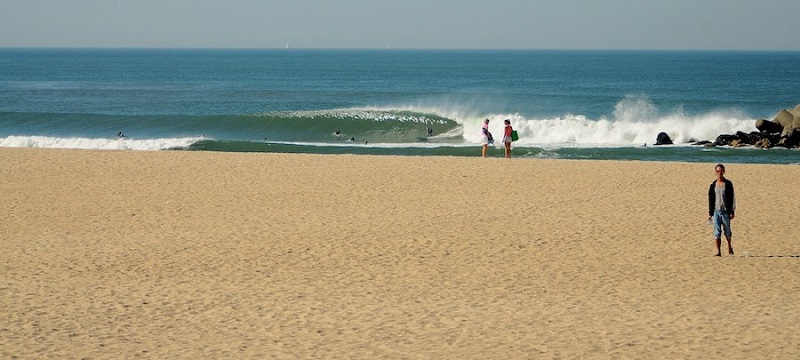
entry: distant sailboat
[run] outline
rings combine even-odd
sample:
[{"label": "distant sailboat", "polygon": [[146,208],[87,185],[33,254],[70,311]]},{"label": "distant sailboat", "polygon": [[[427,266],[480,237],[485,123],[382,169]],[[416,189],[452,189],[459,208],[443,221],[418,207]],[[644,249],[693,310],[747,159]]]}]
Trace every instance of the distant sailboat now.
[{"label": "distant sailboat", "polygon": [[286,50],[287,49],[289,49],[289,45],[287,42],[285,45]]}]

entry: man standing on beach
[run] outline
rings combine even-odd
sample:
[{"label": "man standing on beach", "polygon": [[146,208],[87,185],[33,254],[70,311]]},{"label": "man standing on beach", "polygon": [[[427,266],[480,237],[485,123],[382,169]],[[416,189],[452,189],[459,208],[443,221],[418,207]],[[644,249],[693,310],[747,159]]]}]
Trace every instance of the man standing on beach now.
[{"label": "man standing on beach", "polygon": [[493,138],[491,133],[488,128],[490,120],[485,118],[481,131],[482,139],[482,157],[486,157],[489,145],[493,143]]},{"label": "man standing on beach", "polygon": [[726,167],[722,164],[718,164],[715,168],[717,178],[710,186],[708,191],[709,215],[709,222],[713,221],[713,229],[717,250],[716,256],[721,256],[721,237],[723,230],[727,240],[729,255],[734,255],[734,251],[731,245],[731,240],[732,234],[730,226],[730,222],[734,217],[736,204],[733,183],[724,176]]}]

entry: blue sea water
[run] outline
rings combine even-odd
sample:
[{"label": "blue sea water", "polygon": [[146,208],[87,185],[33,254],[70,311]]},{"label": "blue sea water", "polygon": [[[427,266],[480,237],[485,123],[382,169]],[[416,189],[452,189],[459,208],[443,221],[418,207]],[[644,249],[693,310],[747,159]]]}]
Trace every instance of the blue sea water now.
[{"label": "blue sea water", "polygon": [[[521,139],[513,144],[515,157],[591,159],[800,164],[799,150],[691,146],[690,141],[715,139],[719,134],[755,131],[754,122],[760,118],[772,119],[779,110],[800,104],[800,52],[605,51],[353,50],[23,49],[0,49],[0,147],[31,147],[154,150],[193,150],[303,153],[480,156],[480,124],[490,118],[490,130],[500,138],[503,119],[510,119]],[[659,132],[669,133],[676,146],[652,146]],[[504,156],[500,147],[490,150],[490,156]]]}]

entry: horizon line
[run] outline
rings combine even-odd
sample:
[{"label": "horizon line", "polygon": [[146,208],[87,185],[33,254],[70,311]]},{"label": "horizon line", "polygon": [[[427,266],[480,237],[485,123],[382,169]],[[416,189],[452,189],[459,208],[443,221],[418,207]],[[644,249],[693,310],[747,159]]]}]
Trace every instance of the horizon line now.
[{"label": "horizon line", "polygon": [[705,49],[683,48],[425,48],[415,48],[355,47],[343,47],[339,48],[331,47],[254,47],[198,47],[180,46],[174,47],[160,46],[36,46],[0,46],[0,49],[9,50],[17,49],[34,50],[60,49],[67,50],[264,50],[287,51],[329,50],[334,51],[352,51],[356,50],[363,51],[369,50],[382,51],[509,51],[576,51],[580,52],[587,51],[634,52],[800,52],[800,49]]}]

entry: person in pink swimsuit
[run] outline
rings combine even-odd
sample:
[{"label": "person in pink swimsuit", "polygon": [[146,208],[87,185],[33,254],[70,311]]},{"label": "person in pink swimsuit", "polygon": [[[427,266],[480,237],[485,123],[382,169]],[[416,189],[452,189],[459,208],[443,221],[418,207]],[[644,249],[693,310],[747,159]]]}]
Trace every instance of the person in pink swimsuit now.
[{"label": "person in pink swimsuit", "polygon": [[505,147],[505,157],[507,158],[511,158],[511,153],[512,133],[513,129],[508,118],[504,122],[505,125],[504,132],[503,142]]}]

